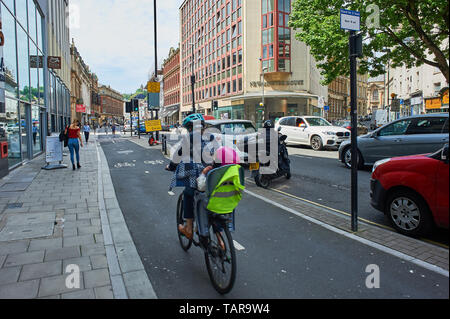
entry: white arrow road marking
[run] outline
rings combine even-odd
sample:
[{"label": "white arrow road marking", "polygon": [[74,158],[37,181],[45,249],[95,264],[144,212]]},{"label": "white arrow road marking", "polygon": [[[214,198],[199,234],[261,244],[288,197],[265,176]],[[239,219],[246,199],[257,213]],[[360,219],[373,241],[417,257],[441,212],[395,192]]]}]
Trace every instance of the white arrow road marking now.
[{"label": "white arrow road marking", "polygon": [[134,153],[134,151],[130,150],[126,150],[128,151],[119,151],[116,153],[121,154],[129,155],[130,153]]},{"label": "white arrow road marking", "polygon": [[238,241],[233,240],[234,246],[236,250],[240,251],[245,250],[245,247],[244,247],[237,242]]}]

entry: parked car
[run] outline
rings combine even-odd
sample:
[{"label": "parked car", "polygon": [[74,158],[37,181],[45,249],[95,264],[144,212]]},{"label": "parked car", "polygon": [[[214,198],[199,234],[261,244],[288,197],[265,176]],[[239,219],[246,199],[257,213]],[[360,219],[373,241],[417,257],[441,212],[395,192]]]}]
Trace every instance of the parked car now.
[{"label": "parked car", "polygon": [[[360,123],[358,123],[358,136],[367,134],[368,132],[368,128]],[[345,128],[351,131],[351,121],[349,120],[344,121],[340,122],[338,126],[344,127]]]},{"label": "parked car", "polygon": [[448,143],[442,149],[430,155],[417,155],[387,159],[377,162],[374,167],[371,182],[371,205],[378,210],[386,214],[395,229],[401,233],[411,236],[422,236],[430,233],[435,226],[449,229],[449,172]]},{"label": "parked car", "polygon": [[282,117],[276,124],[276,129],[281,128],[281,134],[286,135],[287,137],[286,144],[303,145],[309,145],[316,151],[322,150],[325,147],[338,147],[343,142],[350,139],[351,133],[349,130],[338,126],[334,126],[323,118],[319,117],[309,116],[297,117],[299,116],[294,116],[290,117]]},{"label": "parked car", "polygon": [[[364,165],[372,166],[378,161],[387,158],[432,153],[443,147],[449,140],[449,114],[435,114],[421,115],[403,118],[386,125],[366,135],[358,137],[358,167],[362,169]],[[339,148],[339,159],[347,168],[351,168],[351,146],[350,141],[344,141]]]},{"label": "parked car", "polygon": [[[146,132],[146,128],[145,124],[141,123],[140,126],[140,134],[149,134]],[[135,127],[133,124],[133,129],[136,135],[137,134],[138,134],[137,124]]]},{"label": "parked car", "polygon": [[226,141],[220,141],[224,146],[226,142],[228,146],[229,145],[236,145],[236,150],[239,156],[244,162],[244,163],[248,163],[248,153],[245,151],[253,148],[249,148],[250,142],[255,144],[254,148],[256,152],[257,136],[257,131],[255,127],[251,121],[243,120],[206,120],[206,128],[215,128],[219,132],[221,136],[225,136]]}]

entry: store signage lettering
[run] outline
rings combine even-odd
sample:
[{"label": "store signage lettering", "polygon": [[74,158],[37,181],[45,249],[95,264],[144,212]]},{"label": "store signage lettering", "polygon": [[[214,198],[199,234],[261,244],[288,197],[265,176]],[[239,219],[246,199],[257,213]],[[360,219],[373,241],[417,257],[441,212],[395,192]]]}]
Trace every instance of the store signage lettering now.
[{"label": "store signage lettering", "polygon": [[79,113],[85,113],[86,111],[86,106],[81,104],[77,104],[76,107],[76,112]]},{"label": "store signage lettering", "polygon": [[40,56],[30,55],[30,68],[43,68],[43,56]]},{"label": "store signage lettering", "polygon": [[49,56],[48,58],[47,65],[48,63],[48,68],[53,69],[61,69],[61,57],[53,56]]},{"label": "store signage lettering", "polygon": [[[297,80],[293,81],[270,81],[264,82],[264,84],[265,88],[267,86],[300,86],[304,85],[304,81],[302,80]],[[262,87],[263,85],[263,83],[260,81],[252,81],[254,82],[250,82],[250,87]]]}]

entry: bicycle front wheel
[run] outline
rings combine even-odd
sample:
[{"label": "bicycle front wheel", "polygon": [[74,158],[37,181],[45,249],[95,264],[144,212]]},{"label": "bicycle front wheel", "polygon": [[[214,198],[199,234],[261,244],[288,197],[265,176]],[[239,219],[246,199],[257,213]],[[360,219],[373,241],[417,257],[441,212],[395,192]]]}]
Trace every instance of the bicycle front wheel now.
[{"label": "bicycle front wheel", "polygon": [[190,240],[181,233],[180,233],[178,229],[178,225],[184,225],[185,221],[183,216],[184,210],[183,211],[184,198],[183,194],[181,194],[178,200],[177,207],[177,231],[180,244],[183,250],[187,252],[191,247],[193,242],[194,241]]},{"label": "bicycle front wheel", "polygon": [[[208,248],[205,254],[206,265],[211,282],[216,291],[223,295],[229,293],[232,289],[234,285],[236,277],[236,256],[235,249],[232,237],[227,225],[223,225],[224,230],[216,234],[210,227],[211,237],[210,235],[211,240]],[[217,236],[220,236],[225,247],[222,249]]]}]

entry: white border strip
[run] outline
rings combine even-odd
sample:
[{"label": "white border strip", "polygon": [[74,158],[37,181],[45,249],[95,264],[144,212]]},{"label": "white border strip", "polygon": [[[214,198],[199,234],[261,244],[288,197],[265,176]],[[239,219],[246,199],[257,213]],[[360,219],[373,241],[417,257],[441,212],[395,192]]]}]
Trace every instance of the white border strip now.
[{"label": "white border strip", "polygon": [[361,243],[389,254],[429,270],[437,273],[444,276],[449,277],[449,271],[437,266],[407,255],[387,247],[363,238],[320,221],[313,218],[305,215],[287,207],[247,190],[245,190],[245,193],[262,200],[268,203],[309,221],[315,224],[346,237],[357,241]]}]

